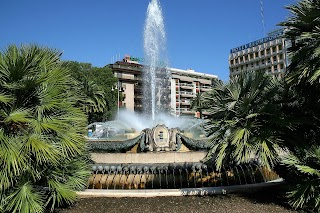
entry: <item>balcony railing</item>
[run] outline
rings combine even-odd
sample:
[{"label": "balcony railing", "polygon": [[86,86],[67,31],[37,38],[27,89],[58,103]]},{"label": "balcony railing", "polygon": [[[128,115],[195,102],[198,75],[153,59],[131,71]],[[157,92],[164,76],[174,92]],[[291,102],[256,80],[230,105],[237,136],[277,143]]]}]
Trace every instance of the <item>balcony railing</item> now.
[{"label": "balcony railing", "polygon": [[180,91],[180,95],[183,96],[190,96],[188,97],[192,96],[190,97],[195,97],[195,93],[192,92]]},{"label": "balcony railing", "polygon": [[190,101],[188,100],[180,100],[180,104],[183,105],[190,105]]},{"label": "balcony railing", "polygon": [[131,70],[140,71],[141,73],[142,69],[142,68],[131,66],[117,65],[116,66],[114,63],[113,68],[123,69],[127,70]]},{"label": "balcony railing", "polygon": [[188,108],[176,108],[176,112],[177,111],[188,113],[192,113],[190,109]]}]

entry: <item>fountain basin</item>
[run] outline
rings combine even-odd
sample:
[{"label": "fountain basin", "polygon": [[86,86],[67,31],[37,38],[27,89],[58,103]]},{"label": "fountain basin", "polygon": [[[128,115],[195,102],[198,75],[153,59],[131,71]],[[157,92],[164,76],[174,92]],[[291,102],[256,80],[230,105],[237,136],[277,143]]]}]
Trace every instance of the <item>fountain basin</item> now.
[{"label": "fountain basin", "polygon": [[93,189],[88,189],[84,191],[78,191],[77,194],[79,198],[104,197],[112,197],[116,198],[125,197],[149,197],[172,196],[203,196],[210,195],[227,194],[242,193],[269,189],[276,188],[284,184],[283,178],[279,178],[274,180],[263,183],[259,183],[243,185],[226,186],[212,187],[190,188],[174,189],[148,189],[126,190],[107,190],[99,189],[101,190]]},{"label": "fountain basin", "polygon": [[203,151],[196,152],[158,152],[136,153],[91,153],[91,158],[94,162],[98,164],[103,163],[116,164],[123,163],[121,164],[140,163],[174,163],[195,162],[199,162],[206,156],[207,152]]},{"label": "fountain basin", "polygon": [[223,167],[220,171],[217,171],[212,167],[200,162],[189,162],[187,163],[166,163],[158,164],[154,163],[150,164],[95,164],[92,168],[92,175],[88,182],[88,189],[101,189],[116,190],[120,189],[124,190],[151,189],[175,189],[207,187],[220,187],[239,185],[246,185],[260,183],[264,183],[278,179],[280,177],[275,173],[254,163]]}]

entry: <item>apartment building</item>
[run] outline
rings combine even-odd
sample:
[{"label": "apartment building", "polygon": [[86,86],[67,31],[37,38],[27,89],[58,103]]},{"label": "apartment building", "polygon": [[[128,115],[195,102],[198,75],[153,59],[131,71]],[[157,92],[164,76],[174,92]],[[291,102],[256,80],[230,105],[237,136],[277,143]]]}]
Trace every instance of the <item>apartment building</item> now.
[{"label": "apartment building", "polygon": [[[218,76],[214,75],[197,72],[191,69],[187,70],[172,68],[168,68],[171,74],[170,80],[170,85],[167,90],[170,90],[170,108],[171,114],[178,116],[191,115],[195,115],[195,112],[190,109],[191,105],[191,101],[198,93],[202,93],[210,90],[214,81],[218,80]],[[112,69],[114,74],[118,79],[118,83],[121,94],[121,100],[118,102],[121,107],[131,111],[142,112],[143,92],[143,84],[142,77],[143,65],[140,63],[138,58],[134,58],[126,55],[123,60],[107,65]]]},{"label": "apartment building", "polygon": [[273,75],[276,77],[282,77],[288,65],[288,47],[290,46],[290,42],[284,37],[284,33],[283,29],[279,29],[268,34],[268,36],[260,39],[232,49],[230,50],[229,59],[229,71],[230,77],[234,76],[238,74],[242,71],[251,70],[262,70],[269,74]]},{"label": "apartment building", "polygon": [[193,70],[184,70],[180,69],[170,68],[171,74],[171,107],[172,113],[178,116],[189,115],[193,115],[195,112],[191,110],[191,101],[197,94],[201,93],[206,92],[212,89],[212,83],[218,79],[216,75],[213,75],[197,72]]}]

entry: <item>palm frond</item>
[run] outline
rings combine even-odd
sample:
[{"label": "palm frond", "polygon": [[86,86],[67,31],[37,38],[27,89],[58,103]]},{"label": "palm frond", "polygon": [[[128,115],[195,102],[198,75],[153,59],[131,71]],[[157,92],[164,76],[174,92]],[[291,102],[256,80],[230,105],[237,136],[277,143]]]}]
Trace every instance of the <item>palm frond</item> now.
[{"label": "palm frond", "polygon": [[11,123],[9,122],[16,123],[28,123],[30,120],[30,114],[28,110],[26,109],[18,109],[16,110],[11,112],[4,120],[5,123]]},{"label": "palm frond", "polygon": [[65,184],[53,179],[49,180],[48,181],[48,185],[50,192],[49,198],[48,199],[46,205],[47,207],[50,203],[51,205],[51,210],[53,210],[56,206],[60,206],[65,203],[70,204],[72,204],[76,199],[76,194],[69,185]]},{"label": "palm frond", "polygon": [[0,93],[0,103],[6,104],[6,105],[13,101],[13,98],[9,95],[4,94]]},{"label": "palm frond", "polygon": [[15,189],[14,193],[13,193],[6,198],[5,202],[7,203],[6,207],[6,211],[16,213],[14,212],[35,213],[40,213],[44,211],[44,199],[43,195],[42,195],[34,190],[29,182],[27,182]]}]

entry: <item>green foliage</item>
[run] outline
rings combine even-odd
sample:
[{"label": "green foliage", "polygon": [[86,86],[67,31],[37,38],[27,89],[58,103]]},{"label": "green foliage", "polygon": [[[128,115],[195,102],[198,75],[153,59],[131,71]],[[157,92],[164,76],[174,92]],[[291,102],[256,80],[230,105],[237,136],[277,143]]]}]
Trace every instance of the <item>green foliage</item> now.
[{"label": "green foliage", "polygon": [[289,204],[293,206],[295,209],[302,208],[309,209],[313,209],[319,212],[320,210],[320,146],[314,146],[307,149],[300,149],[295,152],[285,156],[282,162],[288,169],[287,174],[284,174],[287,182],[291,185],[287,194],[289,200]]},{"label": "green foliage", "polygon": [[95,122],[99,122],[113,119],[113,115],[114,115],[116,111],[117,101],[117,96],[113,90],[112,92],[112,87],[116,84],[117,80],[113,75],[112,70],[107,67],[100,68],[94,67],[88,63],[83,63],[71,61],[68,61],[63,64],[70,69],[72,75],[79,83],[78,88],[84,98],[82,102],[78,102],[80,106],[85,109],[88,117],[89,123]]},{"label": "green foliage", "polygon": [[320,10],[320,0],[302,0],[295,5],[291,5],[286,8],[291,11],[291,16],[285,21],[279,24],[286,27],[285,36],[292,41],[292,47],[290,48],[291,56],[291,63],[288,69],[288,73],[287,77],[289,82],[300,85],[311,84],[318,84],[320,79],[320,16],[319,18]]},{"label": "green foliage", "polygon": [[14,192],[9,195],[6,199],[5,202],[9,204],[6,207],[6,211],[11,212],[32,212],[39,213],[44,211],[44,200],[42,195],[38,192],[33,189],[31,183],[27,182],[22,185],[17,187]]},{"label": "green foliage", "polygon": [[286,113],[290,113],[294,116],[304,119],[296,128],[294,134],[287,134],[288,142],[295,142],[295,146],[288,146],[290,154],[284,158],[283,163],[288,169],[282,174],[289,184],[289,194],[288,192],[289,203],[295,208],[303,208],[311,210],[320,211],[319,169],[320,169],[319,145],[320,137],[320,0],[302,0],[295,4],[287,7],[292,15],[285,21],[279,24],[286,27],[285,36],[291,40],[292,46],[289,50],[291,63],[286,74],[286,79],[291,89],[295,91],[295,104],[285,110]]},{"label": "green foliage", "polygon": [[276,130],[286,128],[287,124],[281,111],[281,93],[282,89],[281,84],[278,80],[266,75],[262,72],[243,72],[238,76],[230,80],[228,83],[218,82],[211,92],[204,94],[202,101],[206,111],[210,113],[207,121],[204,126],[209,135],[212,136],[211,149],[208,154],[207,158],[213,157],[217,168],[219,171],[224,164],[235,163],[247,163],[254,158],[270,169],[279,161],[278,153],[283,145],[283,140],[280,134]]},{"label": "green foliage", "polygon": [[199,111],[200,115],[200,118],[202,118],[202,109],[204,108],[202,100],[202,93],[197,93],[196,96],[197,97],[195,97],[191,100],[190,107],[191,109],[195,109],[195,110]]},{"label": "green foliage", "polygon": [[75,81],[71,76],[68,69],[62,66],[59,51],[34,45],[24,45],[20,47],[10,46],[0,54],[0,199],[0,210],[7,212],[42,212],[49,206],[53,209],[57,206],[75,201],[75,190],[78,190],[86,185],[86,180],[89,173],[87,166],[85,140],[83,136],[86,123],[86,119],[82,110],[76,107],[77,103],[82,100],[80,94],[75,89]]}]

